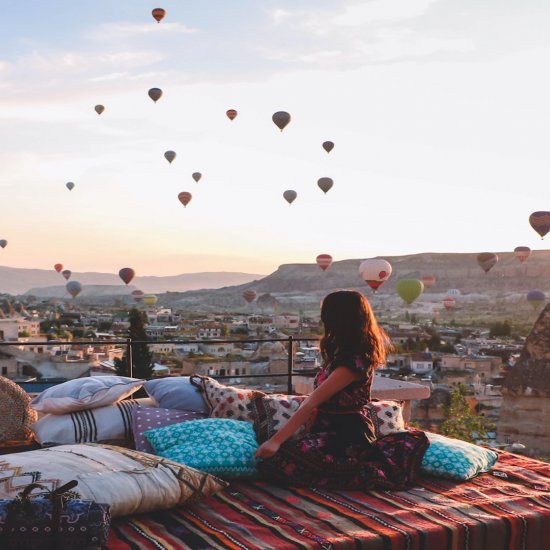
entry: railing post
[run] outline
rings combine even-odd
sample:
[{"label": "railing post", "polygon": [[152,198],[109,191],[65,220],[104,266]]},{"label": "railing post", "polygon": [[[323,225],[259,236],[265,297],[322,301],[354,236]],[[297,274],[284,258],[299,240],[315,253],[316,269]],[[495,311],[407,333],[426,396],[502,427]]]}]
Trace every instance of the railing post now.
[{"label": "railing post", "polygon": [[129,377],[133,377],[133,368],[132,347],[132,342],[131,338],[127,338],[126,341],[126,355],[127,365],[128,375]]},{"label": "railing post", "polygon": [[292,394],[292,378],[294,363],[294,343],[292,335],[290,335],[288,341],[288,359],[287,382],[287,393],[288,395]]}]

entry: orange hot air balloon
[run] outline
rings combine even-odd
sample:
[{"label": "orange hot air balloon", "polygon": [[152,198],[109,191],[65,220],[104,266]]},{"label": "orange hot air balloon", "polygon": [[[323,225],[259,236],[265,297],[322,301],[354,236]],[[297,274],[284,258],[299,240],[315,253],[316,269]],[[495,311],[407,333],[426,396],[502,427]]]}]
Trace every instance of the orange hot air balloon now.
[{"label": "orange hot air balloon", "polygon": [[529,257],[531,254],[531,250],[529,247],[525,246],[519,246],[514,249],[514,255],[520,262],[521,263],[525,262]]},{"label": "orange hot air balloon", "polygon": [[192,198],[192,194],[188,192],[181,192],[178,194],[178,198],[185,208],[189,202],[190,202]]},{"label": "orange hot air balloon", "polygon": [[238,113],[237,110],[233,109],[230,109],[226,111],[226,116],[232,121],[235,119]]},{"label": "orange hot air balloon", "polygon": [[152,15],[155,20],[156,20],[158,24],[164,18],[166,14],[166,10],[161,8],[156,8],[152,10]]},{"label": "orange hot air balloon", "polygon": [[243,298],[247,301],[245,302],[250,303],[254,301],[257,295],[255,291],[251,289],[249,289],[243,292]]},{"label": "orange hot air balloon", "polygon": [[444,298],[442,302],[445,308],[445,309],[449,310],[454,308],[456,304],[456,299],[450,296],[448,296]]},{"label": "orange hot air balloon", "polygon": [[119,276],[126,285],[130,283],[135,276],[135,272],[132,268],[126,267],[119,270]]},{"label": "orange hot air balloon", "polygon": [[61,272],[62,276],[68,281],[72,274],[71,270],[66,269]]},{"label": "orange hot air balloon", "polygon": [[436,280],[434,276],[425,276],[420,279],[424,285],[425,289],[429,289],[435,285]]},{"label": "orange hot air balloon", "polygon": [[60,273],[63,269],[63,265],[59,263],[55,263],[57,264],[54,264],[54,268],[56,272]]},{"label": "orange hot air balloon", "polygon": [[317,256],[316,261],[320,268],[324,271],[325,271],[329,268],[333,261],[333,259],[331,255],[327,254],[321,254]]}]

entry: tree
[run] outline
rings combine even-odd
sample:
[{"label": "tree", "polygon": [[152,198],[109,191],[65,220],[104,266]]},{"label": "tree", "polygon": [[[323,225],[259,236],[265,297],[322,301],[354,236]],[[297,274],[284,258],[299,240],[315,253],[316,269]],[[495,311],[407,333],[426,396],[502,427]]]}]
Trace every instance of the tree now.
[{"label": "tree", "polygon": [[494,425],[487,420],[484,416],[479,415],[472,411],[466,399],[466,387],[462,383],[451,392],[450,404],[444,407],[445,419],[440,428],[440,433],[444,435],[471,442],[488,439],[488,432],[494,430]]},{"label": "tree", "polygon": [[495,322],[490,325],[490,337],[505,337],[511,335],[511,325],[510,321],[506,320],[503,322]]},{"label": "tree", "polygon": [[[152,356],[146,343],[134,343],[132,346],[132,364],[133,368],[132,375],[137,378],[150,378],[152,375]],[[145,330],[145,323],[144,314],[133,307],[129,314],[129,319],[130,325],[128,333],[129,338],[133,341],[144,341],[148,339]],[[127,361],[127,355],[126,351],[122,359],[115,359],[115,368],[118,375],[125,376],[129,376],[129,371]]]}]

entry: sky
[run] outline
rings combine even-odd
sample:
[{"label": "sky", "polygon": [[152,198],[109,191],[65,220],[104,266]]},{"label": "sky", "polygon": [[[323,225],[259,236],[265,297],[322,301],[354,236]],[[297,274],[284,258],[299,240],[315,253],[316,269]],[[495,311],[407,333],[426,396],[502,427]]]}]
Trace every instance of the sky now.
[{"label": "sky", "polygon": [[[313,263],[317,254],[328,253],[336,260],[431,252],[508,251],[520,245],[542,250],[546,245],[530,227],[527,219],[534,210],[550,210],[550,75],[550,3],[540,0],[291,0],[117,1],[1,0],[0,48],[0,238],[9,242],[0,252],[0,265],[48,269],[58,262],[75,271],[115,272],[128,265],[140,275],[167,275],[205,271],[234,271],[268,274],[284,263]],[[280,109],[291,113],[292,121],[281,133],[270,119]],[[320,177],[333,177],[334,187],[325,195],[316,185]],[[151,87],[160,87],[165,94],[155,105],[146,94]],[[150,15],[155,6],[168,10],[160,25]],[[176,196],[183,190],[194,195],[185,209]],[[291,206],[281,196],[287,188],[299,195]],[[178,156],[171,165],[163,157],[165,150],[175,150]],[[336,144],[330,155],[320,145],[328,139]],[[231,123],[224,112],[237,108],[238,117]],[[101,117],[93,111],[96,103],[106,106]],[[190,177],[193,172],[203,173],[199,184]],[[70,180],[76,185],[71,192],[64,186]]]}]

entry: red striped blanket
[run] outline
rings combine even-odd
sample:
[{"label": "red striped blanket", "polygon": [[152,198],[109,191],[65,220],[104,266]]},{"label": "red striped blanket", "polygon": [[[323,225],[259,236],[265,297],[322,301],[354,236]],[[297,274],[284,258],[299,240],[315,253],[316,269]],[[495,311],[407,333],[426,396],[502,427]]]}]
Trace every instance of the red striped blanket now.
[{"label": "red striped blanket", "polygon": [[494,550],[515,549],[542,550],[550,547],[550,464],[507,453],[501,453],[494,471],[462,483],[427,477],[405,491],[384,491],[360,492],[278,487],[264,482],[236,482],[221,493],[190,507],[119,519],[113,522],[108,546],[110,550],[160,549],[310,549],[435,550]]}]

